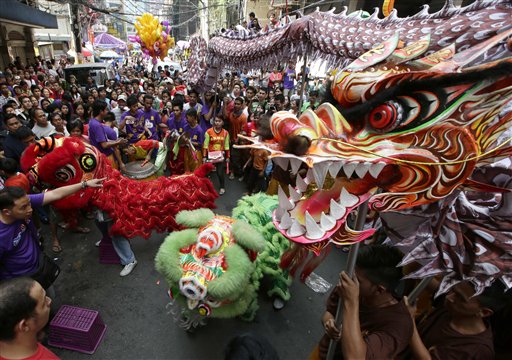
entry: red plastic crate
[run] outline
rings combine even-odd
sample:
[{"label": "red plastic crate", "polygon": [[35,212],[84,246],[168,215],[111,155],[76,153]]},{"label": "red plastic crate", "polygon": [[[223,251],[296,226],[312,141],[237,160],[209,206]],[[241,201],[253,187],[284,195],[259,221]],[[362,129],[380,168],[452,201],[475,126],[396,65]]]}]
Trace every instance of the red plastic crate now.
[{"label": "red plastic crate", "polygon": [[48,343],[50,346],[68,349],[89,354],[93,354],[99,345],[106,331],[106,327],[101,318],[98,311],[91,310],[67,305],[63,305],[52,320],[50,324]]},{"label": "red plastic crate", "polygon": [[102,264],[115,264],[119,265],[120,263],[120,259],[115,250],[112,243],[111,239],[107,239],[103,238],[99,246],[99,262]]}]

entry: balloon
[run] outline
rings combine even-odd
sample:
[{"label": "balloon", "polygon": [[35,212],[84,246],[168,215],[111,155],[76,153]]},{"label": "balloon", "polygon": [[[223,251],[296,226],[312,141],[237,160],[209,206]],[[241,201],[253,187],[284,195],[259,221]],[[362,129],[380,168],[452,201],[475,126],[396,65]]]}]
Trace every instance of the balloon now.
[{"label": "balloon", "polygon": [[136,41],[141,45],[141,49],[144,55],[152,57],[154,64],[158,57],[162,59],[166,57],[169,50],[171,48],[175,45],[174,40],[170,35],[171,27],[168,20],[160,22],[152,15],[148,13],[144,13],[142,16],[138,16],[136,19],[135,27],[137,31],[137,36],[129,38],[131,42]]},{"label": "balloon", "polygon": [[165,26],[169,26],[169,22],[167,21],[162,21],[162,23],[161,24]]}]

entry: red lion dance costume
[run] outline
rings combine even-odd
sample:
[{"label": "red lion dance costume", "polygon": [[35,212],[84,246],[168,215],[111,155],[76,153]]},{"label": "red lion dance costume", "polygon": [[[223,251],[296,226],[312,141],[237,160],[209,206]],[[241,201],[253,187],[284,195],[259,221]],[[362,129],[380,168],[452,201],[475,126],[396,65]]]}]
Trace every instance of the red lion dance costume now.
[{"label": "red lion dance costume", "polygon": [[108,213],[114,222],[110,232],[130,239],[138,235],[148,239],[153,229],[159,232],[170,232],[180,228],[175,221],[175,214],[182,210],[190,210],[207,207],[215,208],[214,201],[218,196],[211,183],[205,176],[212,169],[210,164],[202,166],[193,173],[178,176],[162,177],[149,181],[136,181],[123,176],[118,170],[112,168],[107,158],[94,147],[74,138],[58,138],[49,137],[40,140],[26,149],[21,160],[22,169],[29,177],[32,184],[58,187],[74,184],[95,178],[106,178],[101,189],[86,188],[53,204],[60,210],[82,208],[92,205]]}]

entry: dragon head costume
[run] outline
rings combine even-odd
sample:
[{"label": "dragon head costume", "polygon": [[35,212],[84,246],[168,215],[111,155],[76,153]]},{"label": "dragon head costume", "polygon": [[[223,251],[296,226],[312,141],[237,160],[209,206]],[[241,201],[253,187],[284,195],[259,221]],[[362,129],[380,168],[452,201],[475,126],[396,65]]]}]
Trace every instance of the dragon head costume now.
[{"label": "dragon head costume", "polygon": [[205,207],[214,208],[217,194],[206,175],[212,169],[208,164],[198,169],[194,173],[169,177],[162,177],[148,181],[138,181],[122,176],[120,172],[112,167],[106,157],[94,147],[76,138],[59,138],[49,137],[40,140],[26,149],[21,160],[21,166],[28,176],[32,184],[44,188],[53,188],[77,183],[94,178],[106,178],[101,189],[84,189],[53,204],[60,210],[82,208],[93,205],[106,212],[114,221],[111,229],[112,233],[131,238],[138,236],[148,238],[153,230],[160,232],[177,230],[179,227],[174,218],[177,212]]},{"label": "dragon head costume", "polygon": [[[314,59],[323,59],[329,66],[343,69],[334,74],[330,87],[330,101],[297,117],[285,112],[276,113],[271,120],[274,143],[252,140],[250,147],[264,148],[271,152],[274,163],[293,174],[306,165],[307,176],[297,176],[295,188],[279,192],[279,208],[274,212],[273,221],[282,234],[297,244],[320,255],[329,243],[346,245],[367,239],[375,230],[354,231],[347,226],[347,218],[352,210],[367,201],[370,208],[380,213],[393,241],[407,253],[403,263],[417,261],[423,266],[410,277],[421,277],[445,274],[440,293],[462,279],[469,279],[479,292],[498,278],[508,287],[512,287],[512,272],[509,216],[510,172],[507,160],[512,150],[510,138],[512,83],[512,47],[510,23],[512,4],[510,0],[476,1],[467,7],[455,7],[450,0],[438,13],[429,14],[427,6],[419,13],[407,18],[398,18],[395,11],[381,20],[377,12],[367,19],[340,14],[316,12],[272,31],[248,36],[231,33],[216,37],[210,41],[205,59],[201,68],[190,72],[192,76],[202,74],[198,87],[207,87],[226,64],[244,67],[268,66],[309,54]],[[421,225],[418,232],[401,224]],[[487,197],[489,201],[483,205],[472,200]]]}]

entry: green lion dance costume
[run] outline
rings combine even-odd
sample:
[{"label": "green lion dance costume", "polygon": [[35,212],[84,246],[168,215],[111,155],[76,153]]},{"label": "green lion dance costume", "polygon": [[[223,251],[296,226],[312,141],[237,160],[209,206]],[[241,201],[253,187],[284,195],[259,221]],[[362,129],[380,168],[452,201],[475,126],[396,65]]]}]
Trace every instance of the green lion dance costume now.
[{"label": "green lion dance costume", "polygon": [[181,319],[180,325],[189,330],[203,324],[208,317],[225,318],[239,317],[249,321],[253,319],[258,308],[257,295],[261,278],[265,275],[272,277],[273,288],[268,291],[269,296],[277,296],[286,301],[291,297],[288,288],[291,283],[291,276],[279,266],[281,256],[289,248],[289,241],[278,232],[272,222],[272,213],[278,205],[277,198],[261,194],[252,196],[242,198],[233,212],[234,218],[216,215],[210,209],[203,209],[179,212],[176,217],[177,223],[188,229],[171,233],[161,246],[156,256],[156,268],[166,279],[170,287],[169,294],[172,300],[171,304],[179,308],[173,313]]}]

